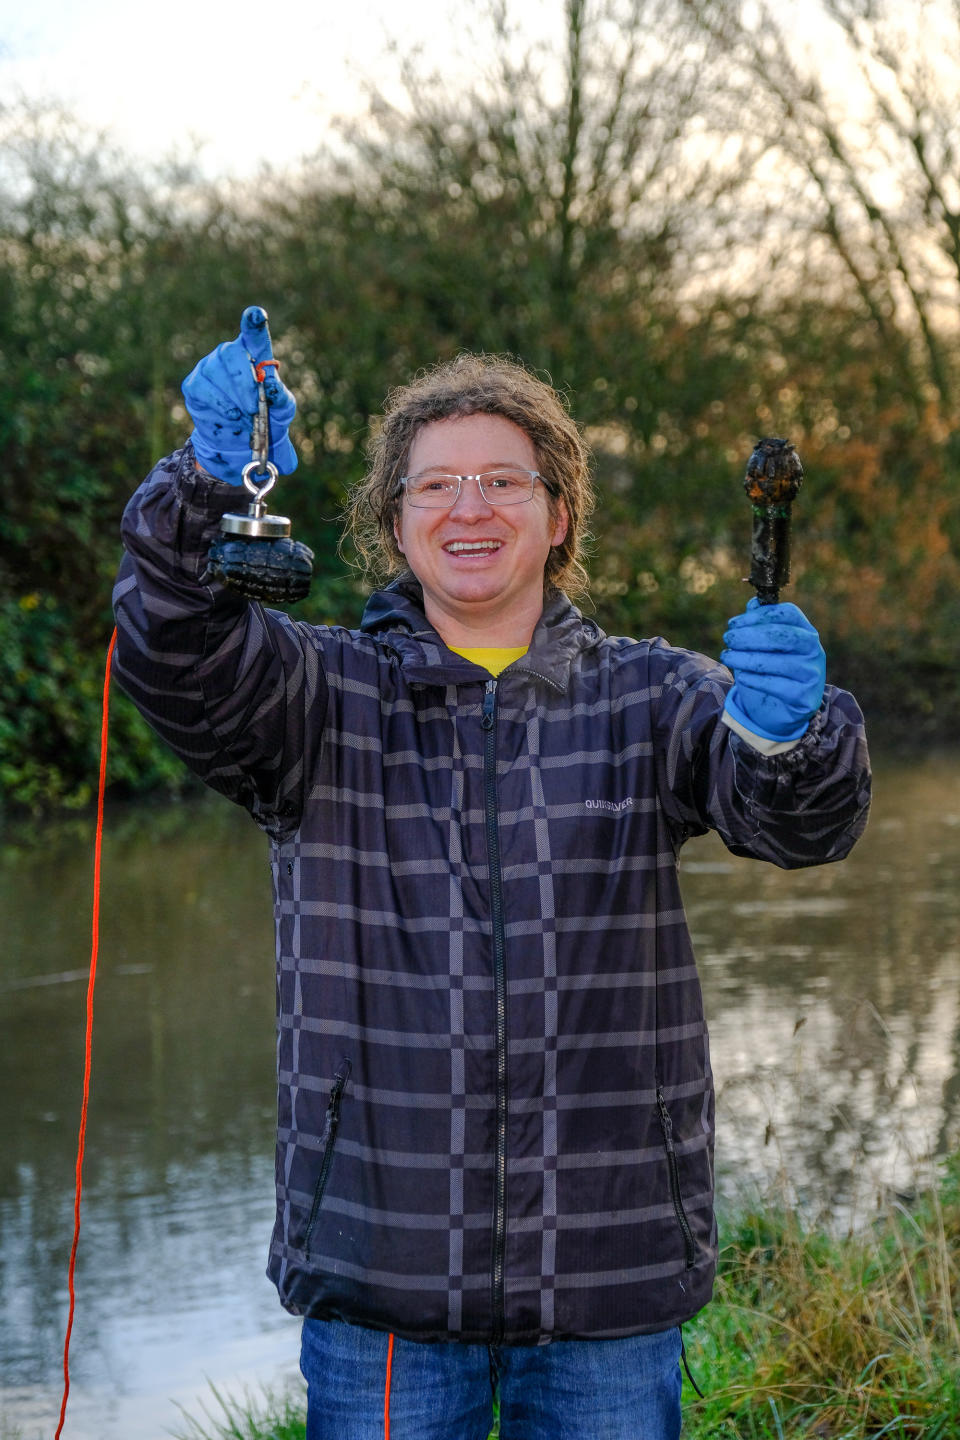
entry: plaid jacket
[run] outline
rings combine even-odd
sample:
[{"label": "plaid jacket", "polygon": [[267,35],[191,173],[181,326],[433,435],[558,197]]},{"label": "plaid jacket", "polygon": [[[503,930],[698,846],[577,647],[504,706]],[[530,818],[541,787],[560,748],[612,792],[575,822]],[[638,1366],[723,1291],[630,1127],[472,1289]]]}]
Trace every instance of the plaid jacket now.
[{"label": "plaid jacket", "polygon": [[714,1097],[700,989],[678,887],[677,854],[685,841],[714,827],[734,852],[793,868],[843,858],[866,823],[870,778],[859,711],[849,694],[831,688],[805,739],[787,757],[762,757],[719,721],[730,674],[715,662],[657,641],[609,638],[558,594],[549,597],[528,654],[497,679],[448,650],[423,617],[419,589],[410,576],[371,597],[360,631],[302,624],[203,583],[204,558],[223,511],[237,505],[237,491],[196,474],[189,447],[160,463],[130,502],[123,525],[127,552],[116,587],[117,678],[149,721],[207,783],[244,805],[271,838],[276,913],[279,1107],[276,1161],[277,1212],[268,1269],[288,1310],[390,1330],[413,1339],[519,1343],[651,1332],[686,1320],[709,1300],[716,1258],[713,1188]]}]

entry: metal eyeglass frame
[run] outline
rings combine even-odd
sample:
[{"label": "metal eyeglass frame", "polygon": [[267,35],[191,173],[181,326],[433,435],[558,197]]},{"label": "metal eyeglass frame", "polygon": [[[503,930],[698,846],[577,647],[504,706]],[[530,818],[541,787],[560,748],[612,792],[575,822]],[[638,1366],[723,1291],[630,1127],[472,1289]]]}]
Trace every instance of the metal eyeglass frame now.
[{"label": "metal eyeglass frame", "polygon": [[[438,509],[449,509],[455,506],[461,495],[463,482],[472,479],[476,480],[483,500],[492,507],[532,502],[537,479],[554,499],[558,493],[556,487],[544,478],[540,472],[518,465],[505,466],[486,471],[474,473],[437,472],[428,476],[402,476],[397,483],[406,494],[408,501],[413,508]],[[503,474],[505,470],[524,474],[530,478],[530,492],[518,500],[505,501],[489,497],[483,487],[483,478]],[[423,504],[412,499],[407,488],[409,481],[422,478],[445,480],[456,479],[458,483],[455,495],[445,504]]]}]

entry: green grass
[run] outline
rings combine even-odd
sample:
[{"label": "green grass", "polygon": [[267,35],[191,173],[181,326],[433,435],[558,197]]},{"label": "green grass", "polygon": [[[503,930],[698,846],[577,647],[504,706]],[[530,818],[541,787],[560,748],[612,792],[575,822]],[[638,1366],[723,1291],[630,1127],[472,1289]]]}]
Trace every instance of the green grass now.
[{"label": "green grass", "polygon": [[714,1302],[685,1331],[689,1357],[706,1398],[687,1405],[684,1440],[781,1440],[785,1437],[827,1437],[831,1440],[913,1439],[942,1440],[960,1435],[960,1160],[943,1169],[940,1187],[922,1194],[912,1207],[893,1206],[866,1231],[840,1238],[804,1226],[790,1210],[757,1209],[722,1232],[721,1262]]},{"label": "green grass", "polygon": [[211,1384],[212,1399],[220,1414],[212,1414],[205,1405],[201,1419],[190,1415],[181,1408],[186,1429],[174,1431],[175,1440],[305,1440],[305,1399],[301,1393],[274,1394],[269,1392],[256,1401],[248,1397],[236,1401],[223,1395]]},{"label": "green grass", "polygon": [[[701,1401],[685,1383],[684,1440],[935,1440],[960,1440],[960,1156],[943,1167],[939,1187],[923,1192],[909,1208],[896,1203],[866,1231],[839,1237],[803,1224],[789,1208],[759,1206],[722,1226],[720,1267],[714,1302],[684,1330],[688,1360],[705,1397]],[[205,1417],[213,1429],[192,1419],[179,1440],[305,1440],[302,1396],[235,1406],[214,1393],[223,1417]]]}]

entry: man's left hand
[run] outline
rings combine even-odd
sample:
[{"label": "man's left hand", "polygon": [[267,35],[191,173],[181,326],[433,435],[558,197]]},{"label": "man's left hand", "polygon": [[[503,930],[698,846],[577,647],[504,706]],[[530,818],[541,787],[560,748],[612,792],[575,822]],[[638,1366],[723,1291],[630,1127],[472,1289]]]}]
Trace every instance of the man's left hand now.
[{"label": "man's left hand", "polygon": [[733,672],[736,682],[728,694],[725,708],[732,718],[755,734],[774,742],[800,739],[823,700],[827,660],[817,631],[798,607],[788,602],[762,606],[755,596],[747,605],[745,612],[730,619],[720,660]]}]

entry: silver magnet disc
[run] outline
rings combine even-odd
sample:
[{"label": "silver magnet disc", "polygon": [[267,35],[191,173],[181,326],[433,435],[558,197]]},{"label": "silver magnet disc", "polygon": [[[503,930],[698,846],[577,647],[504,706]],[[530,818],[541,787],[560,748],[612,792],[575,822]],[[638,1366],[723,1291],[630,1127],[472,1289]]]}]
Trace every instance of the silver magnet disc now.
[{"label": "silver magnet disc", "polygon": [[259,516],[247,513],[227,513],[221,518],[220,533],[242,536],[249,538],[276,539],[289,537],[291,531],[291,522],[286,516],[264,513]]}]

